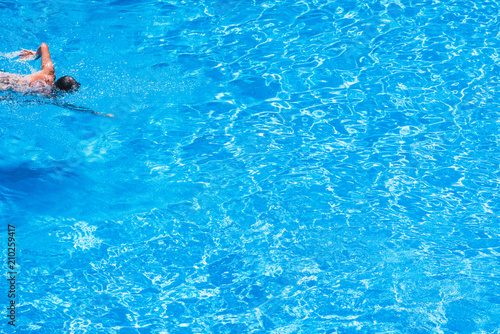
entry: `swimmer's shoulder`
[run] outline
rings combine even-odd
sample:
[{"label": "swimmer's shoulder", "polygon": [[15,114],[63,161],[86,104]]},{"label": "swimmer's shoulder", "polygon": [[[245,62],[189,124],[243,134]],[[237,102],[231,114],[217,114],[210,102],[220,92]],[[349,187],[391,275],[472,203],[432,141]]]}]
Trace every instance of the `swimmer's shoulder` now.
[{"label": "swimmer's shoulder", "polygon": [[28,83],[29,87],[36,87],[40,88],[45,86],[52,87],[55,81],[55,75],[52,74],[42,70],[33,74],[24,77],[25,79]]}]

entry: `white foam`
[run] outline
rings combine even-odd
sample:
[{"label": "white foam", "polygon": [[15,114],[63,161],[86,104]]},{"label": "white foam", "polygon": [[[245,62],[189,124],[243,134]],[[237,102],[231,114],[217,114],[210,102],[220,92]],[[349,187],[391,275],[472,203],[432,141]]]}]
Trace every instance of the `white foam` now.
[{"label": "white foam", "polygon": [[0,58],[4,58],[13,59],[19,56],[20,55],[20,51],[16,51],[14,52],[10,52],[4,53],[0,52]]}]

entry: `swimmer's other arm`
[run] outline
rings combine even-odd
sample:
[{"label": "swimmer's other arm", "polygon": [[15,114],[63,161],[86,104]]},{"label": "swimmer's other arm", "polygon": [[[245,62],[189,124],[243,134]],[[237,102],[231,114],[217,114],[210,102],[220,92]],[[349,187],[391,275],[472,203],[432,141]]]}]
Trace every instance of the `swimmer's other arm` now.
[{"label": "swimmer's other arm", "polygon": [[39,47],[36,52],[29,50],[24,49],[20,52],[20,56],[19,59],[22,60],[33,60],[37,59],[41,57],[42,59],[41,64],[42,62],[42,70],[52,70],[53,72],[53,63],[52,63],[50,54],[48,46],[46,43],[42,43]]}]

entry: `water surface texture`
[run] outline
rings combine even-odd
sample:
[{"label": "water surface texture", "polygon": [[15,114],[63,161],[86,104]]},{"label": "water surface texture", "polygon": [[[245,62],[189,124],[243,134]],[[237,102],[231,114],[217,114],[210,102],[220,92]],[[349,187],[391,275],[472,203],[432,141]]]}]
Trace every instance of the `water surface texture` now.
[{"label": "water surface texture", "polygon": [[[319,1],[202,0],[198,1],[25,1],[0,1],[0,70],[28,74],[40,68],[40,61],[18,62],[12,52],[48,43],[58,76],[73,75],[82,85],[81,90],[58,101],[120,116],[114,120],[41,102],[47,99],[0,92],[0,215],[4,242],[8,223],[16,225],[18,270],[17,331],[25,333],[500,333],[500,172],[500,40],[499,3],[495,1]],[[12,332],[3,318],[1,332]],[[3,308],[8,301],[1,291]]]}]

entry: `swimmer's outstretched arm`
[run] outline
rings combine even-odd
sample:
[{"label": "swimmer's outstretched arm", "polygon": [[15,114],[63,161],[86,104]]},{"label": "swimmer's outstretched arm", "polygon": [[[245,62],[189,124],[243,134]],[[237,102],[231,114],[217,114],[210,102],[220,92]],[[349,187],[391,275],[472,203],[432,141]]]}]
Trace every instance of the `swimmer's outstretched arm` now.
[{"label": "swimmer's outstretched arm", "polygon": [[100,112],[98,112],[88,108],[76,106],[71,104],[66,103],[54,102],[47,102],[43,104],[50,104],[54,105],[71,110],[89,113],[102,116],[109,117],[113,118],[117,116],[114,115],[109,113],[104,114]]},{"label": "swimmer's outstretched arm", "polygon": [[[84,112],[102,116],[114,118],[116,116],[110,113],[105,114],[100,112],[95,111],[91,109],[70,104],[58,101],[52,101],[45,99],[30,98],[26,99],[23,99],[19,102],[39,104],[52,105],[75,111]],[[0,101],[6,100],[9,101],[17,101],[14,95],[4,95],[0,97]]]}]

